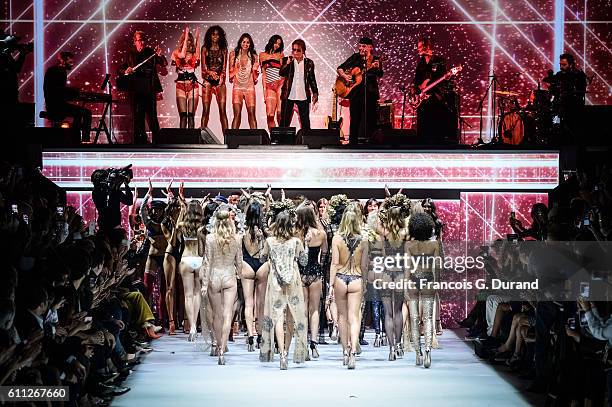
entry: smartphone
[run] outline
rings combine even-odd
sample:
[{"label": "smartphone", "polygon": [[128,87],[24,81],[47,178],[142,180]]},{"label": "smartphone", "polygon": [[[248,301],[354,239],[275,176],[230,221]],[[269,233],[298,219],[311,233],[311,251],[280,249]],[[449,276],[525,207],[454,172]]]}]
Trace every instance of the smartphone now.
[{"label": "smartphone", "polygon": [[579,311],[579,320],[580,326],[584,327],[588,326],[588,321],[587,323],[586,315],[585,311]]},{"label": "smartphone", "polygon": [[576,319],[574,318],[569,318],[567,321],[567,325],[569,329],[574,330],[576,329]]},{"label": "smartphone", "polygon": [[581,282],[580,285],[580,296],[586,299],[588,299],[590,295],[590,283],[588,282]]},{"label": "smartphone", "polygon": [[64,208],[62,206],[58,206],[57,209],[57,214],[61,216],[63,216],[64,212]]},{"label": "smartphone", "polygon": [[84,318],[84,322],[90,322],[92,321],[92,317],[91,316],[87,316]]},{"label": "smartphone", "polygon": [[18,205],[16,204],[12,204],[12,214],[16,215],[17,213],[18,215]]},{"label": "smartphone", "polygon": [[91,221],[90,220],[88,227],[88,232],[89,236],[93,236],[95,233],[95,222]]},{"label": "smartphone", "polygon": [[26,225],[29,225],[29,216],[26,214],[23,215],[23,220]]},{"label": "smartphone", "polygon": [[584,218],[583,223],[584,226],[589,226],[590,224],[590,219],[588,216]]}]

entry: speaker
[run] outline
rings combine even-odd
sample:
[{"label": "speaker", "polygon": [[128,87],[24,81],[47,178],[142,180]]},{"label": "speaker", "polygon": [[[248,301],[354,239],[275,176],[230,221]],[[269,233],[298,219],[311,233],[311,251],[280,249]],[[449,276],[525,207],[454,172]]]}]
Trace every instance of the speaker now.
[{"label": "speaker", "polygon": [[421,140],[417,135],[416,129],[386,129],[384,130],[377,130],[374,134],[374,144],[396,146],[406,145],[423,144],[425,140]]},{"label": "speaker", "polygon": [[270,133],[270,144],[275,145],[296,145],[296,127],[272,127]]},{"label": "speaker", "polygon": [[298,143],[307,145],[309,149],[319,149],[323,146],[340,146],[340,133],[339,129],[313,129],[303,130],[301,129],[298,133]]},{"label": "speaker", "polygon": [[219,144],[213,133],[208,128],[202,129],[193,129],[171,128],[162,128],[158,133],[154,141],[153,139],[154,144],[162,144],[160,145],[169,144]]},{"label": "speaker", "polygon": [[264,129],[226,129],[224,133],[224,142],[228,147],[229,149],[233,149],[237,148],[241,145],[258,145],[269,144],[269,137],[267,131]]}]

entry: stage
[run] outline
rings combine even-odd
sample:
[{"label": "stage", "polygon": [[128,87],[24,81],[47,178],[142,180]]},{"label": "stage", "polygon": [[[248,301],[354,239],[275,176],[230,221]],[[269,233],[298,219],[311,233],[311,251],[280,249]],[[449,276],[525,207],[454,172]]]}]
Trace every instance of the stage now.
[{"label": "stage", "polygon": [[319,345],[320,358],[300,365],[290,363],[287,371],[279,371],[278,355],[272,363],[259,363],[257,350],[251,353],[247,352],[244,335],[235,336],[236,342],[230,343],[225,366],[217,366],[217,357],[211,357],[192,343],[187,342],[186,335],[166,336],[153,342],[154,351],[146,356],[124,383],[132,391],[114,400],[113,406],[120,407],[156,406],[225,405],[246,406],[255,404],[274,406],[289,402],[293,406],[398,406],[403,405],[426,406],[521,406],[532,405],[542,400],[525,398],[520,392],[527,384],[506,373],[506,368],[496,368],[475,356],[471,345],[458,337],[459,331],[446,330],[440,338],[441,348],[432,352],[432,366],[428,369],[415,366],[415,354],[411,352],[394,362],[388,362],[388,347],[373,348],[373,331],[366,332],[366,338],[370,343],[358,357],[355,371],[350,371],[342,366],[341,349],[339,344]]}]

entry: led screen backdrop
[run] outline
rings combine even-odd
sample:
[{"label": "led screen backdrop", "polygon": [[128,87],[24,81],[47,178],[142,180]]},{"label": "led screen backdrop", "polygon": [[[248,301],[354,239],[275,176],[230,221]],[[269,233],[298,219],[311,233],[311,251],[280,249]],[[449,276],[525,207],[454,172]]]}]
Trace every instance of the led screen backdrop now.
[{"label": "led screen backdrop", "polygon": [[[240,33],[251,32],[258,52],[262,50],[271,35],[279,34],[284,38],[287,50],[292,39],[303,37],[307,44],[307,56],[314,60],[320,91],[320,103],[312,118],[314,127],[320,127],[331,108],[331,87],[335,77],[335,68],[355,50],[359,37],[366,35],[375,39],[375,52],[388,58],[381,88],[381,98],[396,101],[396,127],[400,124],[402,95],[397,87],[411,82],[417,58],[415,41],[423,35],[434,39],[435,50],[447,58],[450,65],[462,64],[464,68],[456,82],[461,96],[462,114],[466,120],[464,142],[472,142],[478,134],[478,104],[486,88],[489,73],[494,69],[502,89],[519,93],[519,101],[524,102],[528,94],[555,64],[555,43],[563,44],[562,51],[572,52],[591,80],[587,103],[610,105],[612,76],[609,67],[612,62],[610,24],[612,9],[608,0],[480,0],[476,1],[436,0],[426,2],[399,0],[244,0],[240,1],[84,0],[44,0],[44,68],[54,63],[56,53],[61,50],[73,50],[77,55],[77,65],[70,77],[71,85],[92,88],[101,82],[105,72],[115,73],[125,50],[131,45],[131,32],[144,29],[149,35],[151,45],[160,45],[169,57],[186,25],[193,29],[199,26],[203,32],[212,24],[221,24],[227,33],[230,46],[234,47]],[[4,0],[1,4],[3,27],[29,40],[33,38],[34,6],[27,0]],[[163,100],[158,103],[162,127],[178,127],[174,85],[176,74],[172,72],[161,80],[164,86]],[[34,97],[34,75],[43,75],[34,71],[33,58],[29,58],[20,79],[22,101],[32,101]],[[125,137],[125,105],[115,107],[117,138]],[[265,127],[265,115],[261,86],[257,86],[258,127]],[[220,131],[216,109],[213,105],[210,128],[218,135]],[[406,126],[411,127],[413,112],[408,107]],[[485,116],[491,100],[485,99]],[[243,114],[243,127],[246,127],[246,114]],[[231,121],[231,105],[227,109]]]}]

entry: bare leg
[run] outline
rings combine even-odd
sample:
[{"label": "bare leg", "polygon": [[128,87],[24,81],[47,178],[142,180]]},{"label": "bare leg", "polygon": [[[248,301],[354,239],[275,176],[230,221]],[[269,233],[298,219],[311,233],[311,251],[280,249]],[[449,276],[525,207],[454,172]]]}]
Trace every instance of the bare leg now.
[{"label": "bare leg", "polygon": [[234,115],[232,123],[232,129],[239,129],[240,127],[241,121],[241,117],[242,103],[234,103],[233,106],[233,111]]},{"label": "bare leg", "polygon": [[362,281],[359,279],[351,281],[347,289],[347,308],[349,332],[349,341],[350,352],[354,354],[357,350],[357,346],[359,342],[359,335],[361,326],[360,313],[362,294]]},{"label": "bare leg", "polygon": [[205,128],[208,126],[210,110],[211,98],[212,98],[210,85],[204,85],[202,89],[202,100],[203,106],[201,122],[201,128]]},{"label": "bare leg", "polygon": [[[309,294],[308,304],[307,302],[308,310],[309,320],[310,324],[311,340],[316,342],[317,341],[319,326],[319,319],[320,301],[322,286],[322,280],[320,279],[310,285],[308,292]],[[306,302],[306,295],[305,300]]]},{"label": "bare leg", "polygon": [[176,260],[173,255],[165,254],[164,259],[164,264],[163,266],[166,284],[166,296],[165,298],[170,328],[169,330],[169,334],[174,334],[175,327],[174,320],[174,313],[175,309],[174,304],[175,279],[176,271]]},{"label": "bare leg", "polygon": [[511,349],[517,336],[517,330],[519,326],[520,316],[522,314],[516,314],[513,318],[511,326],[511,330],[510,332],[507,340],[503,345],[498,348],[498,352],[505,352]]},{"label": "bare leg", "polygon": [[[193,268],[182,262],[179,265],[179,271],[181,275],[184,289],[185,303],[185,312],[190,325],[190,335],[196,332],[197,315],[195,305],[194,307],[195,301],[194,294],[195,286],[194,281],[198,278],[194,278],[195,273]],[[199,292],[197,297],[200,297]],[[199,310],[199,305],[197,309]]]},{"label": "bare leg", "polygon": [[257,129],[257,123],[256,119],[255,106],[247,106],[247,112],[249,125],[250,129]]},{"label": "bare leg", "polygon": [[340,340],[342,345],[343,351],[345,354],[349,352],[349,341],[348,312],[348,308],[347,293],[348,295],[347,285],[338,278],[334,286],[334,295],[337,308]]},{"label": "bare leg", "polygon": [[278,348],[280,353],[286,352],[285,345],[284,318],[285,320],[284,314],[284,312],[276,323],[275,328],[275,334]]},{"label": "bare leg", "polygon": [[222,84],[217,87],[216,94],[216,98],[218,106],[219,111],[219,115],[222,129],[224,132],[228,127],[228,120],[226,110],[226,100],[227,90],[225,84]]},{"label": "bare leg", "polygon": [[247,327],[248,336],[250,337],[254,336],[254,296],[255,274],[250,266],[245,262],[243,262],[242,275],[241,280],[245,303],[244,306],[244,314]]},{"label": "bare leg", "polygon": [[258,335],[261,335],[261,321],[263,321],[265,300],[267,284],[268,275],[269,271],[269,263],[265,262],[259,269],[256,274],[256,286],[257,308],[257,320],[258,322],[256,327]]}]

